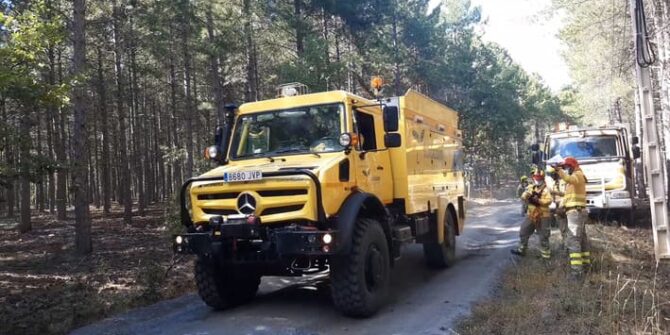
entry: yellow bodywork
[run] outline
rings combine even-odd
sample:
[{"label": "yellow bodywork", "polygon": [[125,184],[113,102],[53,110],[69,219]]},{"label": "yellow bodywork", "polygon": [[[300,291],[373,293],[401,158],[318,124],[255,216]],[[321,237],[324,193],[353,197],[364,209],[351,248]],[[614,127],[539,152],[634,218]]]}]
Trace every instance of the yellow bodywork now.
[{"label": "yellow bodywork", "polygon": [[[377,149],[363,154],[355,148],[350,151],[331,152],[318,155],[308,153],[274,156],[274,161],[267,158],[231,159],[227,165],[218,167],[200,177],[222,176],[226,172],[253,170],[265,173],[290,169],[306,169],[316,175],[322,189],[322,205],[326,219],[336,215],[351,193],[361,191],[373,194],[386,205],[401,201],[405,204],[405,214],[437,213],[439,220],[443,219],[449,209],[455,212],[459,230],[462,230],[464,214],[463,203],[464,182],[462,168],[462,138],[458,126],[458,116],[456,112],[414,91],[409,91],[405,96],[390,99],[389,104],[397,104],[400,112],[399,131],[402,138],[402,147],[386,149],[384,145],[384,134],[382,110],[376,101],[366,99],[343,91],[333,91],[292,97],[287,97],[244,104],[239,108],[238,117],[244,115],[307,106],[336,103],[344,104],[345,112],[341,119],[341,129],[345,132],[353,133],[355,128],[352,115],[357,109],[373,115]],[[318,208],[315,182],[306,175],[266,177],[258,181],[231,183],[219,181],[194,182],[190,190],[192,218],[196,224],[207,222],[212,215],[237,215],[237,200],[241,193],[249,194],[257,200],[256,213],[264,224],[318,220]],[[340,181],[340,164],[345,160],[349,160],[349,181]],[[240,148],[229,148],[229,154]]]}]

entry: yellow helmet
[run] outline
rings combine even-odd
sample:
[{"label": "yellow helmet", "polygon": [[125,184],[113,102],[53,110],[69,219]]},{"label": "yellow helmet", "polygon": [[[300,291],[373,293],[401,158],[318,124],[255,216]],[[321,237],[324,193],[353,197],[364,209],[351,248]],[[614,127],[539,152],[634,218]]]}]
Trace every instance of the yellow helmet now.
[{"label": "yellow helmet", "polygon": [[527,181],[528,177],[524,175],[524,177],[523,175],[520,179],[521,182]]}]

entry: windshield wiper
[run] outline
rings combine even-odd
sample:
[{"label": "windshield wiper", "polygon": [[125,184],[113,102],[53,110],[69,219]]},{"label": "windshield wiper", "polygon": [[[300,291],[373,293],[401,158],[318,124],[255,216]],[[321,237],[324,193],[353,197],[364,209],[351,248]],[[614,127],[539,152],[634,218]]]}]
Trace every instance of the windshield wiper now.
[{"label": "windshield wiper", "polygon": [[275,151],[271,152],[271,154],[279,154],[286,153],[301,152],[305,150],[306,149],[300,148],[285,148],[283,149],[279,149]]},{"label": "windshield wiper", "polygon": [[[252,158],[264,158],[268,159],[271,163],[274,163],[277,159],[271,156],[264,153],[254,153],[256,154],[251,154],[239,156],[235,157],[238,158],[245,159]],[[283,161],[287,161],[283,158],[279,158],[279,160]]]},{"label": "windshield wiper", "polygon": [[289,153],[301,152],[308,153],[314,155],[318,158],[321,158],[321,155],[315,152],[310,151],[305,148],[286,148],[284,149],[280,149],[272,152],[272,154],[276,154]]}]

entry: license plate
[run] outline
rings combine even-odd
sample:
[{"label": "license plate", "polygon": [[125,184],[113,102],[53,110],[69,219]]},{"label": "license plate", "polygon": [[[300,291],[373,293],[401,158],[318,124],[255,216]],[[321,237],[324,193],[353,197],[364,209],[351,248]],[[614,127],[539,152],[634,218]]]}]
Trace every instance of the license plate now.
[{"label": "license plate", "polygon": [[258,180],[262,179],[262,171],[240,171],[236,172],[225,172],[223,178],[225,182],[241,182]]}]

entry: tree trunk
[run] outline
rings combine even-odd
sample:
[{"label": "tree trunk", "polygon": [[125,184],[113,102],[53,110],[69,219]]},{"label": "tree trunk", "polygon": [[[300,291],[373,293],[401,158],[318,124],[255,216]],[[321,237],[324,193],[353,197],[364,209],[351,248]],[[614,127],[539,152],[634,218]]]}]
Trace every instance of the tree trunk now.
[{"label": "tree trunk", "polygon": [[74,118],[72,152],[72,190],[74,194],[75,218],[75,241],[76,251],[80,254],[88,254],[92,251],[91,238],[91,224],[90,220],[87,178],[88,136],[87,125],[86,90],[84,77],[86,72],[86,50],[85,31],[86,27],[85,18],[86,5],[85,0],[74,0],[73,7],[72,35],[73,45],[73,54],[72,73],[73,77],[83,77],[72,86],[72,98]]},{"label": "tree trunk", "polygon": [[305,37],[304,24],[302,17],[302,0],[293,0],[294,4],[294,18],[293,16],[294,21],[296,36],[296,49],[298,57],[301,58],[304,54],[304,41]]},{"label": "tree trunk", "polygon": [[126,225],[132,224],[132,210],[131,183],[126,140],[127,133],[126,128],[126,115],[124,93],[126,88],[123,74],[122,59],[122,49],[120,31],[121,9],[117,5],[116,0],[113,3],[114,18],[113,23],[115,64],[117,91],[117,108],[119,127],[118,133],[119,153],[119,164],[120,170],[119,187],[120,199],[124,207],[124,213],[123,218]]},{"label": "tree trunk", "polygon": [[[224,99],[224,95],[222,81],[220,75],[220,68],[219,59],[215,50],[210,50],[209,54],[210,76],[211,83],[214,96],[214,103],[217,119],[217,125],[222,125],[225,118]],[[213,18],[212,15],[212,4],[210,3],[207,8],[206,17],[207,30],[209,42],[213,49],[216,43],[215,39]]]},{"label": "tree trunk", "polygon": [[[67,220],[67,179],[68,169],[67,171],[66,140],[66,128],[65,121],[67,117],[63,108],[59,108],[56,117],[56,123],[55,140],[56,144],[55,149],[56,157],[58,162],[57,173],[56,196],[56,208],[58,220]],[[58,83],[62,84],[63,80],[62,65],[62,54],[60,50],[58,50],[58,58],[55,66],[58,66]]]},{"label": "tree trunk", "polygon": [[397,14],[397,8],[395,5],[393,10],[392,29],[393,44],[394,60],[394,90],[395,96],[399,96],[402,94],[401,89],[400,66],[398,39],[398,34],[397,23],[398,19]]},{"label": "tree trunk", "polygon": [[243,5],[243,11],[245,23],[244,22],[245,45],[245,49],[247,54],[246,75],[245,95],[245,99],[247,102],[252,101],[258,101],[258,94],[257,79],[255,73],[257,72],[256,68],[257,64],[253,36],[253,28],[251,22],[251,0],[244,0]]},{"label": "tree trunk", "polygon": [[190,4],[187,0],[184,4],[184,9],[182,25],[182,42],[184,57],[184,92],[186,101],[184,113],[185,121],[187,159],[186,170],[186,178],[190,178],[193,176],[194,162],[193,119],[193,115],[197,112],[193,105],[192,93],[191,68],[192,57],[190,52],[189,39],[191,32],[189,19],[190,17]]},{"label": "tree trunk", "polygon": [[141,137],[146,136],[142,127],[143,117],[140,116],[140,104],[139,100],[140,92],[138,81],[137,60],[137,51],[136,36],[133,16],[129,16],[130,26],[130,55],[131,93],[133,120],[132,134],[131,138],[133,143],[132,147],[134,151],[132,155],[134,163],[134,174],[137,178],[138,212],[138,216],[144,216],[144,212],[146,205],[146,195],[144,191],[145,177],[142,143]]},{"label": "tree trunk", "polygon": [[20,222],[18,228],[19,232],[24,233],[32,230],[31,221],[31,204],[30,200],[31,196],[29,178],[30,169],[29,168],[30,160],[31,140],[30,129],[31,131],[30,118],[33,111],[28,109],[23,112],[25,113],[20,120],[20,131],[21,135],[19,155],[20,177]]},{"label": "tree trunk", "polygon": [[[37,176],[37,181],[35,187],[35,208],[40,212],[44,210],[45,195],[44,192],[44,185],[45,179],[43,175]],[[38,112],[36,109],[34,112],[36,120],[36,135],[37,135],[35,148],[38,157],[42,157],[42,142],[43,138],[42,133],[42,124],[39,110]]]},{"label": "tree trunk", "polygon": [[101,180],[103,212],[106,214],[110,214],[111,202],[111,196],[110,192],[111,182],[110,171],[109,138],[109,127],[107,101],[107,90],[104,73],[102,50],[98,46],[97,51],[98,70],[97,68],[98,80],[98,93],[100,108],[100,115],[102,139],[101,158]]}]

